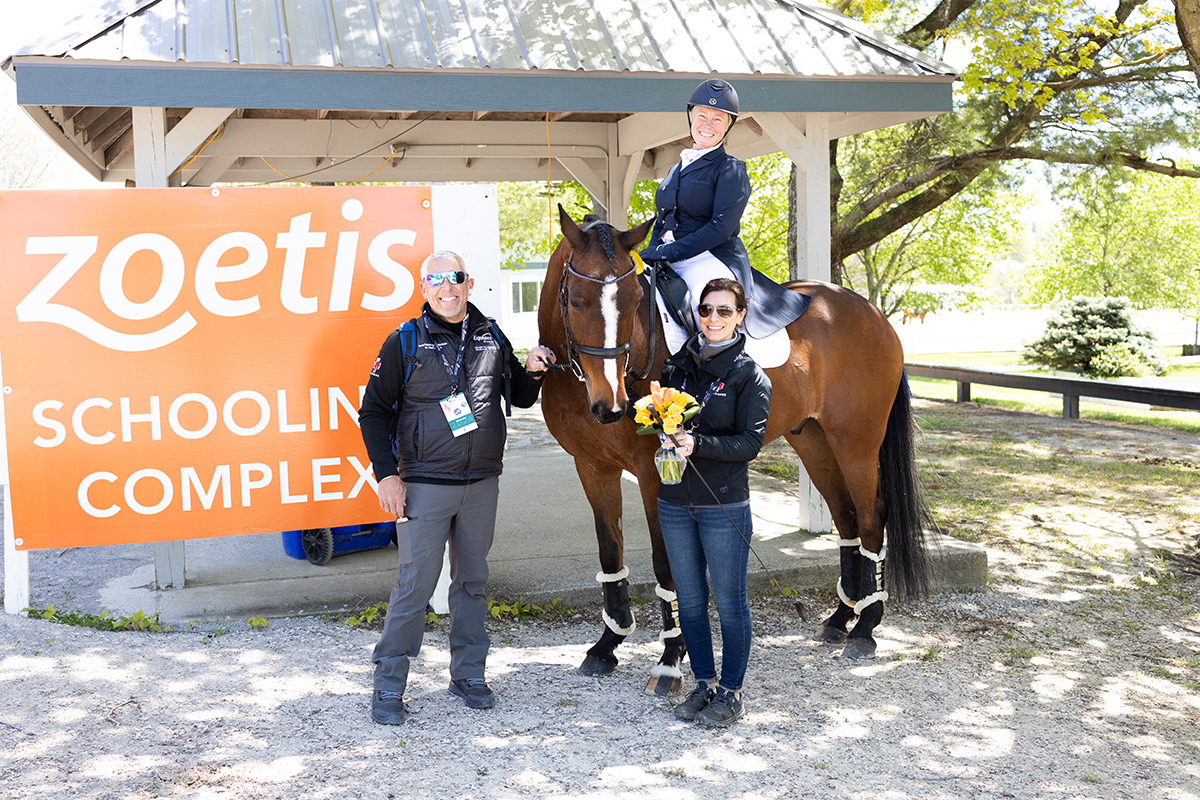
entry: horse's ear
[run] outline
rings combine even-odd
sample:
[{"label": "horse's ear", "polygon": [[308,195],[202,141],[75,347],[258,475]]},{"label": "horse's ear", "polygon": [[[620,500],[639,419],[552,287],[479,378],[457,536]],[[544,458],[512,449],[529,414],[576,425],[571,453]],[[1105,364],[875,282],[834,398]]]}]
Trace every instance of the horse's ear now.
[{"label": "horse's ear", "polygon": [[586,238],[584,234],[565,210],[561,204],[558,205],[560,220],[560,227],[565,238],[567,238],[573,249],[582,250],[586,242]]},{"label": "horse's ear", "polygon": [[621,234],[619,238],[624,250],[633,250],[644,240],[649,233],[655,219],[653,217],[636,227]]}]

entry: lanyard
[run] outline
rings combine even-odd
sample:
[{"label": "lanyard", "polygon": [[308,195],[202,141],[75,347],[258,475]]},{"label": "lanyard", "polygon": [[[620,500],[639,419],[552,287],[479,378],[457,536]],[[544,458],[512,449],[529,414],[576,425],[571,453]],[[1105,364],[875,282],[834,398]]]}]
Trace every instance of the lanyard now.
[{"label": "lanyard", "polygon": [[[435,347],[452,384],[451,394],[458,394],[459,377],[463,363],[466,349],[466,343],[469,317],[464,317],[461,330],[461,337],[457,352],[455,364],[451,366],[440,345],[435,341]],[[426,316],[426,328],[430,320]]]},{"label": "lanyard", "polygon": [[[700,402],[697,412],[693,417],[698,420],[705,407],[715,393],[724,388],[724,381],[718,378],[713,380],[709,386],[703,398]],[[687,377],[685,377],[684,384],[686,390]]]}]

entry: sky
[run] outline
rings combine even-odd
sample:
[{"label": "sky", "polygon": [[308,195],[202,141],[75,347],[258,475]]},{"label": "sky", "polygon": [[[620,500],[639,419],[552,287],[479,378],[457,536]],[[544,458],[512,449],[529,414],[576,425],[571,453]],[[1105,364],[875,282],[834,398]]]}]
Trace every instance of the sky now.
[{"label": "sky", "polygon": [[[49,160],[50,164],[40,188],[98,188],[103,185],[86,173],[71,159],[59,150],[16,104],[15,83],[9,75],[0,73],[0,127],[13,137],[0,143],[6,151],[19,153],[24,157]],[[38,40],[48,33],[56,32],[78,17],[81,9],[95,6],[97,0],[0,0],[0,61],[24,45]]]}]

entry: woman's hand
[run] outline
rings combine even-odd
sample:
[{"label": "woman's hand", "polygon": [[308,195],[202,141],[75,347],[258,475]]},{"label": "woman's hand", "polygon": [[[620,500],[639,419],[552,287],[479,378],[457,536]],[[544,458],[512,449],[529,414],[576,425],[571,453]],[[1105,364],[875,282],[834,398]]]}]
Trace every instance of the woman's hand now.
[{"label": "woman's hand", "polygon": [[672,435],[675,443],[675,450],[685,457],[690,456],[694,451],[695,444],[693,436],[687,432],[681,430]]},{"label": "woman's hand", "polygon": [[652,262],[662,262],[667,260],[664,254],[665,249],[665,245],[660,244],[655,246],[646,248],[639,252],[639,255],[643,261]]}]

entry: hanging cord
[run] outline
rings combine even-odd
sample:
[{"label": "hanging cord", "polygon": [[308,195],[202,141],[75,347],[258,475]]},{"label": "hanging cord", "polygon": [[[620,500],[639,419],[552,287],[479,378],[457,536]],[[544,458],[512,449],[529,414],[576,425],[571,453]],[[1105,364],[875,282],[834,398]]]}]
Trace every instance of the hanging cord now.
[{"label": "hanging cord", "polygon": [[[424,117],[394,136],[383,142],[342,160],[342,164],[364,157],[368,153],[382,146],[393,145],[392,152],[375,170],[349,183],[357,183],[376,173],[396,157],[396,148],[393,144],[400,138],[431,118],[436,112],[431,112]],[[275,172],[282,176],[282,180],[268,181],[248,185],[253,186],[266,186],[288,181],[307,184],[302,178],[332,169],[336,164],[331,158],[331,164],[294,175],[288,175],[277,168],[264,158],[259,156],[262,161]]]},{"label": "hanging cord", "polygon": [[552,250],[553,237],[553,208],[551,178],[552,159],[550,137],[550,112],[547,110],[545,118],[546,126],[547,158],[547,191],[548,215],[547,246],[548,250]]},{"label": "hanging cord", "polygon": [[191,165],[203,152],[210,144],[222,137],[224,132],[226,123],[223,121],[213,134],[211,134],[201,146],[187,161],[175,169],[170,175],[173,176]]},{"label": "hanging cord", "polygon": [[[774,573],[763,561],[754,549],[751,543],[745,534],[732,518],[713,490],[689,456],[684,456],[685,460],[692,468],[694,473],[700,480],[706,490],[710,493],[729,521],[742,539],[747,545],[749,550],[769,577],[769,583],[774,588],[779,588],[780,585]],[[795,601],[794,606],[802,621],[807,619],[801,601]],[[679,444],[672,434],[664,434],[677,449]],[[661,424],[661,420],[656,409],[651,406],[651,415]]]}]

